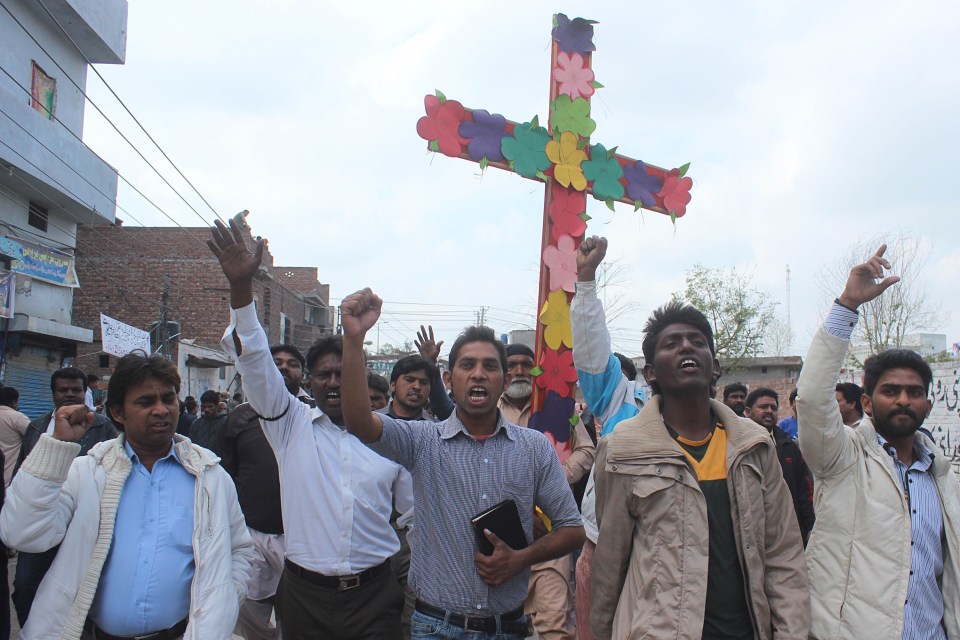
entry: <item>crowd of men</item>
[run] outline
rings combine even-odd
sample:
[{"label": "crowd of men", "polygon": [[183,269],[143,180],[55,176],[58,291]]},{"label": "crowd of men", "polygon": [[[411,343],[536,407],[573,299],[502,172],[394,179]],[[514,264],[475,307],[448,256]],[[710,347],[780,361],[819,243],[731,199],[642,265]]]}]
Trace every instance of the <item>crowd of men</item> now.
[{"label": "crowd of men", "polygon": [[342,335],[323,337],[304,354],[292,344],[269,345],[254,303],[253,284],[264,246],[247,247],[236,221],[218,223],[209,244],[230,286],[230,318],[221,345],[236,363],[246,394],[222,409],[216,391],[180,403],[180,375],[163,357],[132,354],[120,359],[108,382],[104,416],[87,405],[88,380],[78,369],[62,368],[50,380],[55,410],[32,421],[17,411],[17,390],[0,388],[0,437],[6,496],[0,516],[0,538],[17,556],[12,597],[24,638],[147,639],[346,639],[455,638],[633,639],[960,638],[960,482],[920,427],[930,409],[931,369],[909,350],[889,350],[866,360],[863,386],[836,382],[861,306],[897,283],[881,250],[855,269],[814,339],[784,420],[777,391],[732,383],[715,400],[720,374],[710,323],[697,309],[673,301],[655,310],[645,326],[643,370],[613,351],[595,280],[608,243],[587,237],[577,254],[578,283],[571,307],[574,360],[586,409],[570,434],[570,452],[562,460],[547,437],[529,426],[535,353],[524,345],[505,345],[486,327],[469,327],[451,345],[446,371],[437,367],[442,346],[429,327],[420,327],[416,355],[398,359],[388,380],[366,370],[363,341],[380,316],[382,301],[367,288],[342,301]]}]

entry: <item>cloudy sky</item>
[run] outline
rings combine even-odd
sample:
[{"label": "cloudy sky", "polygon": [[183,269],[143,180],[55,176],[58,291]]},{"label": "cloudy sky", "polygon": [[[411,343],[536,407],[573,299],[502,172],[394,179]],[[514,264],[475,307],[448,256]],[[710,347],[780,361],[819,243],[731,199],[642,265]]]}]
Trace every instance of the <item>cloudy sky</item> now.
[{"label": "cloudy sky", "polygon": [[[960,342],[960,259],[956,149],[960,146],[960,84],[958,80],[960,5],[943,0],[903,2],[597,2],[377,2],[136,0],[130,3],[126,65],[99,69],[130,108],[223,218],[246,207],[254,233],[267,237],[278,264],[316,266],[336,299],[369,285],[386,300],[380,342],[401,344],[421,322],[432,322],[449,342],[485,305],[487,322],[500,333],[533,325],[543,193],[541,184],[498,170],[429,153],[414,129],[426,94],[440,88],[448,98],[520,121],[547,116],[551,15],[556,11],[597,20],[593,68],[603,87],[593,99],[594,141],[658,166],[674,167],[690,161],[694,199],[674,229],[668,217],[619,204],[615,213],[589,198],[590,232],[611,238],[610,257],[621,265],[621,285],[610,294],[633,309],[614,322],[615,347],[637,355],[644,317],[683,285],[683,271],[696,263],[752,271],[755,283],[786,311],[785,269],[790,264],[793,353],[804,354],[826,297],[818,276],[860,238],[907,233],[920,239],[927,259],[921,282],[943,310],[941,332]],[[203,224],[88,107],[85,138],[93,148],[185,227]],[[87,92],[149,157],[163,163],[91,73]],[[127,188],[120,187],[120,204],[146,225],[173,224]],[[208,222],[213,215],[168,167],[163,170]]]}]

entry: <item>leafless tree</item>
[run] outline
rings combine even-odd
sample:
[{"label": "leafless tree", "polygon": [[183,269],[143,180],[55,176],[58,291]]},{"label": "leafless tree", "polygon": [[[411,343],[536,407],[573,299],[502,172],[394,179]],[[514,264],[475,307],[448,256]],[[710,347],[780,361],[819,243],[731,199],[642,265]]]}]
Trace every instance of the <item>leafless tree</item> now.
[{"label": "leafless tree", "polygon": [[765,342],[765,353],[769,356],[784,356],[791,355],[795,335],[790,325],[784,318],[777,316],[770,323],[768,327]]},{"label": "leafless tree", "polygon": [[[880,297],[860,307],[860,318],[852,338],[854,343],[867,346],[871,355],[889,348],[901,347],[909,334],[938,329],[944,321],[941,304],[928,296],[923,270],[930,254],[929,243],[905,233],[895,234],[886,233],[860,239],[849,247],[835,262],[824,267],[818,276],[818,283],[825,295],[825,302],[830,301],[842,290],[852,267],[871,256],[884,241],[888,247],[885,255],[892,263],[892,273],[901,276],[901,282],[887,289]],[[851,348],[849,358],[853,366],[860,367],[862,363]]]}]

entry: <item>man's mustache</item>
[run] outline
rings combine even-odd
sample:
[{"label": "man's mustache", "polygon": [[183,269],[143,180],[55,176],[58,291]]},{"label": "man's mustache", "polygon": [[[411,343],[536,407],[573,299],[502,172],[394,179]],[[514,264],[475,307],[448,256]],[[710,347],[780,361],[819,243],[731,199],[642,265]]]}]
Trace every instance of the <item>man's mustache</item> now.
[{"label": "man's mustache", "polygon": [[888,415],[888,419],[891,419],[896,416],[901,415],[905,415],[910,417],[915,420],[920,419],[916,412],[909,407],[901,407],[901,408],[892,410]]}]

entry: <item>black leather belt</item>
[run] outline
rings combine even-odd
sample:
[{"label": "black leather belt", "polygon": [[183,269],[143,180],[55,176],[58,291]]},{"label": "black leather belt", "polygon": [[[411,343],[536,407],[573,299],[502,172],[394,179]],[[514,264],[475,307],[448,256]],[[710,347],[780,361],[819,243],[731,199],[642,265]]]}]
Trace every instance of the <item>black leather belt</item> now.
[{"label": "black leather belt", "polygon": [[188,618],[185,618],[169,629],[154,632],[149,634],[133,636],[117,636],[107,633],[99,628],[89,618],[87,621],[87,628],[92,638],[96,640],[172,640],[183,635],[186,629],[188,622]]},{"label": "black leather belt", "polygon": [[316,585],[326,588],[341,591],[351,590],[365,584],[389,570],[389,559],[379,565],[369,568],[357,574],[338,576],[329,576],[311,571],[296,564],[285,558],[285,567],[299,577]]},{"label": "black leather belt", "polygon": [[[497,621],[496,616],[475,616],[453,613],[433,606],[417,599],[415,603],[415,610],[423,614],[446,622],[465,631],[476,631],[491,634],[497,633]],[[523,606],[500,615],[500,632],[506,634],[529,635],[529,622],[523,618]]]}]

